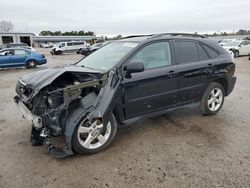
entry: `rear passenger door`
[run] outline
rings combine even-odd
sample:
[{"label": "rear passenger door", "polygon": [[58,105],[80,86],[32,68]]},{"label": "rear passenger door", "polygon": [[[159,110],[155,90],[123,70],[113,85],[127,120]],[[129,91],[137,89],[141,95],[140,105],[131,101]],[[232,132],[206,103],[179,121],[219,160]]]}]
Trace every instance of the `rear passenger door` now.
[{"label": "rear passenger door", "polygon": [[208,81],[208,75],[213,68],[214,62],[209,56],[202,43],[192,40],[188,40],[180,39],[178,40],[174,40],[174,45],[176,61],[178,68],[178,85],[177,104],[181,105],[199,101],[200,100],[207,85]]},{"label": "rear passenger door", "polygon": [[25,62],[27,55],[25,50],[19,49],[15,49],[14,52],[14,56],[12,58],[13,64],[16,65],[24,65],[25,63]]}]

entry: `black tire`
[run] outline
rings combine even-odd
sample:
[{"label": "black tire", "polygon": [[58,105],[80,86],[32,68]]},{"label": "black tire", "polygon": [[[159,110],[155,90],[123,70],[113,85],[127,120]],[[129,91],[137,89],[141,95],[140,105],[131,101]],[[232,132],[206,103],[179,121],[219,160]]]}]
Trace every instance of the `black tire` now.
[{"label": "black tire", "polygon": [[73,137],[72,140],[72,146],[75,152],[82,154],[94,154],[102,151],[108,147],[110,145],[116,134],[117,128],[117,122],[115,117],[112,113],[108,122],[110,121],[111,127],[111,132],[107,140],[103,145],[99,147],[94,149],[90,149],[85,147],[79,142],[78,137],[78,131],[79,127],[81,124],[81,122],[77,125],[74,131]]},{"label": "black tire", "polygon": [[62,51],[55,51],[55,55],[62,55],[63,54]]},{"label": "black tire", "polygon": [[26,68],[36,68],[37,66],[37,61],[35,60],[28,60],[26,63]]},{"label": "black tire", "polygon": [[239,57],[239,52],[240,51],[237,50],[233,51],[234,55],[234,59],[235,58]]},{"label": "black tire", "polygon": [[[225,91],[222,85],[216,82],[212,82],[208,87],[204,93],[202,98],[200,102],[200,108],[201,112],[205,115],[213,115],[219,112],[223,105],[225,97]],[[209,97],[211,97],[211,93],[212,91],[217,89],[217,88],[221,90],[222,96],[222,97],[219,108],[215,110],[211,110],[211,108],[209,104],[208,104],[210,100],[213,100]]]}]

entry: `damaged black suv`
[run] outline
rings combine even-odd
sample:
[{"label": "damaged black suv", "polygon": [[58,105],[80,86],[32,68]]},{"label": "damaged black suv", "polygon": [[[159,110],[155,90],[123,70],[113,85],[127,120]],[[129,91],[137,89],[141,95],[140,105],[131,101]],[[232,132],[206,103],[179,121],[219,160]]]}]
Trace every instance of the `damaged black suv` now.
[{"label": "damaged black suv", "polygon": [[217,44],[207,39],[201,38],[178,36],[171,36],[163,34],[128,38],[112,42],[75,64],[63,68],[42,70],[25,75],[18,80],[16,87],[17,95],[14,99],[26,119],[32,123],[31,139],[32,145],[40,145],[44,143],[50,143],[55,137],[64,138],[65,144],[60,148],[49,145],[49,153],[57,157],[64,157],[75,154],[73,152],[90,154],[98,152],[108,147],[115,136],[118,124],[128,124],[142,118],[146,118],[162,114],[175,109],[190,106],[200,106],[201,112],[208,115],[216,114],[222,107],[225,96],[229,95],[234,87],[236,80],[234,76],[235,66],[230,54]]}]

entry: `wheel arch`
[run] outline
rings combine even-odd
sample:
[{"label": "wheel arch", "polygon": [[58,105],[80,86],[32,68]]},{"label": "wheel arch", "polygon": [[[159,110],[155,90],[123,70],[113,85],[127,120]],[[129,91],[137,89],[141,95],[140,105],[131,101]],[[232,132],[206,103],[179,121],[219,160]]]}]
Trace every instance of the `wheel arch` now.
[{"label": "wheel arch", "polygon": [[216,82],[222,85],[223,89],[224,87],[225,94],[227,97],[228,89],[228,83],[226,79],[224,78],[218,78],[220,79],[216,79],[212,82]]}]

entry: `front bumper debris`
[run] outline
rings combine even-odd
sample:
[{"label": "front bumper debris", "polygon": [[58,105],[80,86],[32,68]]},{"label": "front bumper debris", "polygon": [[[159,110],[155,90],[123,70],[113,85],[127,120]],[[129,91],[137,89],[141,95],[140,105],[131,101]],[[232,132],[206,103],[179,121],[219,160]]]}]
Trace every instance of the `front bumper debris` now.
[{"label": "front bumper debris", "polygon": [[21,101],[19,96],[15,96],[14,99],[15,102],[17,106],[21,111],[23,115],[23,119],[24,118],[31,122],[33,126],[33,127],[38,128],[36,129],[42,128],[42,118],[39,116],[32,114],[28,108],[24,105],[22,101]]}]

